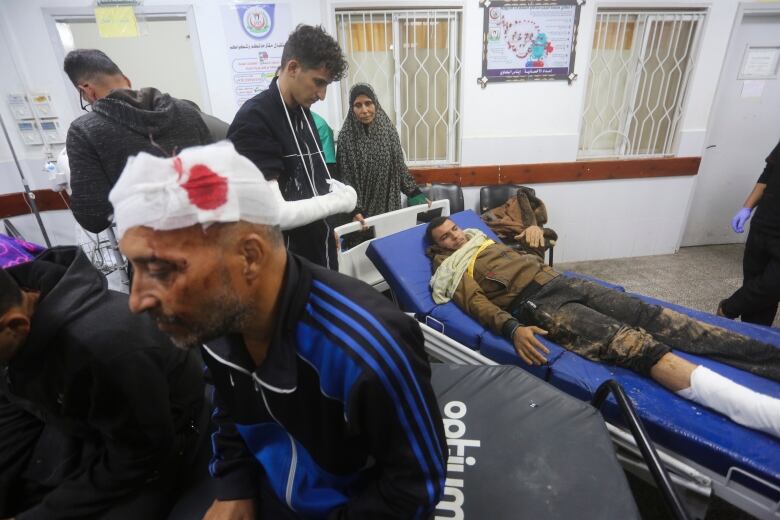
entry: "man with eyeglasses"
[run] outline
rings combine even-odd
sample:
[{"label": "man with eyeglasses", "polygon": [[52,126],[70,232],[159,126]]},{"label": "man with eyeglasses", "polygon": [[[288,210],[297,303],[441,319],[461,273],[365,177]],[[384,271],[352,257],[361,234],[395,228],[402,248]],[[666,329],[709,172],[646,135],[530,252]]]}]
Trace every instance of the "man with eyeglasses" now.
[{"label": "man with eyeglasses", "polygon": [[108,229],[113,211],[108,199],[108,194],[118,178],[128,158],[143,151],[156,156],[170,156],[184,148],[214,142],[215,138],[223,138],[227,130],[227,124],[201,113],[196,104],[189,101],[176,99],[154,88],[132,89],[131,82],[104,52],[94,49],[79,49],[69,52],[64,61],[64,70],[79,93],[82,109],[89,112],[73,121],[68,131],[66,146],[71,177],[71,208],[78,223],[87,230],[96,233]]}]

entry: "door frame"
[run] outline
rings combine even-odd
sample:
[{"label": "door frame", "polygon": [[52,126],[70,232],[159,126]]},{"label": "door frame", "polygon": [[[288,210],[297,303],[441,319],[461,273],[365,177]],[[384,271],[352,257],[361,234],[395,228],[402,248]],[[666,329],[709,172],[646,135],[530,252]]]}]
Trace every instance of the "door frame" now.
[{"label": "door frame", "polygon": [[[192,44],[193,56],[196,74],[202,94],[202,103],[201,110],[205,113],[212,113],[212,108],[198,30],[192,5],[181,5],[177,6],[137,6],[133,8],[139,17],[160,18],[173,17],[179,19],[184,18],[186,22]],[[45,25],[51,41],[55,56],[59,64],[63,63],[65,56],[64,48],[56,27],[57,22],[63,20],[75,20],[94,21],[94,7],[53,7],[42,9]],[[69,101],[74,114],[81,114],[82,110],[75,96],[70,96]],[[71,83],[64,70],[60,69],[61,76],[66,85],[71,89]]]},{"label": "door frame", "polygon": [[[746,16],[769,13],[774,14],[780,14],[780,3],[750,2],[739,2],[729,35],[726,51],[723,57],[718,76],[718,82],[714,94],[704,139],[704,148],[701,152],[703,164],[705,151],[712,146],[710,142],[715,128],[715,112],[718,108],[718,103],[724,84],[728,54],[731,44],[735,39]],[[691,190],[685,216],[685,224],[681,227],[676,249],[678,252],[684,241],[689,220],[700,183],[701,175],[696,175],[695,184]],[[747,237],[747,232],[740,236],[743,244]]]}]

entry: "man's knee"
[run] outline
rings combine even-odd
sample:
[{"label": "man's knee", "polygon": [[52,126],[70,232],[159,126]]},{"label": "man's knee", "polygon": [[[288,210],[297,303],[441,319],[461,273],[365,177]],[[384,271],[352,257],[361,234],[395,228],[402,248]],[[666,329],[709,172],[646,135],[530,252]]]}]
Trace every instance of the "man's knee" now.
[{"label": "man's knee", "polygon": [[655,340],[651,335],[644,331],[636,328],[622,327],[605,345],[600,354],[602,361],[633,370],[645,376],[649,376],[651,369],[663,356],[671,351],[669,347]]}]

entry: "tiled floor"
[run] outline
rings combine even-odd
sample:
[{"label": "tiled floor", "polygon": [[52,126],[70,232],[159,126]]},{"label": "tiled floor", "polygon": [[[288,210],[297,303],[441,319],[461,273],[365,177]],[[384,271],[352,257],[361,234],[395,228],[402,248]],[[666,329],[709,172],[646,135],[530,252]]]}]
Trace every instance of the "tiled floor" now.
[{"label": "tiled floor", "polygon": [[[699,310],[714,313],[719,301],[729,296],[742,285],[742,258],[744,246],[740,244],[721,245],[681,248],[678,254],[594,261],[558,263],[554,267],[559,271],[574,271],[592,276],[624,286],[627,291],[636,292]],[[780,326],[780,318],[776,318],[773,326]]]}]

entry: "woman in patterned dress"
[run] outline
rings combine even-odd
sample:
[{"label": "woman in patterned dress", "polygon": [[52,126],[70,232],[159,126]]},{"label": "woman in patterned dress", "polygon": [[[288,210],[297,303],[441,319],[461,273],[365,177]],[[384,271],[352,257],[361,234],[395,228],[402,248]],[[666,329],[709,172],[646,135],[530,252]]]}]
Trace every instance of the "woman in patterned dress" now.
[{"label": "woman in patterned dress", "polygon": [[354,220],[363,221],[364,217],[373,216],[402,208],[400,193],[407,195],[409,205],[424,203],[426,200],[406,166],[398,134],[390,119],[381,107],[375,93],[370,85],[361,83],[353,86],[350,92],[350,109],[338,137],[337,156],[338,170],[343,182],[354,187],[358,196],[357,205],[353,213]]}]

